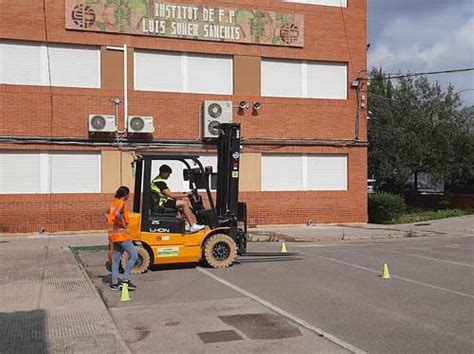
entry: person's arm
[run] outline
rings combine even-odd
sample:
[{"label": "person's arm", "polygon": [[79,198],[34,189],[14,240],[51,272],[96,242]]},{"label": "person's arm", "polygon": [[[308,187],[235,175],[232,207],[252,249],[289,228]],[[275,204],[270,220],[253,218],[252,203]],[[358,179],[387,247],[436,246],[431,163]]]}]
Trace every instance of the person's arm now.
[{"label": "person's arm", "polygon": [[115,211],[115,219],[118,225],[123,228],[126,229],[127,227],[127,225],[123,216],[124,204],[122,203]]},{"label": "person's arm", "polygon": [[167,197],[175,199],[180,199],[187,196],[187,193],[179,193],[171,192],[169,188],[162,190],[163,195],[165,195]]}]

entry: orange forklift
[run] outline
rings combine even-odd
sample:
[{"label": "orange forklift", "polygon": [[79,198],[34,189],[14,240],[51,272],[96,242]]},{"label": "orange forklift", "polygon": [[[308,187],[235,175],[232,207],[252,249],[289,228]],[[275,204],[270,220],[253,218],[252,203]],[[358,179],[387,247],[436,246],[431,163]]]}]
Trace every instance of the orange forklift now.
[{"label": "orange forklift", "polygon": [[[204,167],[195,155],[140,153],[135,161],[135,181],[133,211],[130,215],[129,231],[138,253],[138,260],[132,271],[133,274],[141,274],[153,265],[206,262],[210,267],[223,268],[231,266],[235,262],[237,255],[245,255],[247,242],[247,205],[238,201],[239,189],[240,145],[240,124],[220,124],[217,142],[217,154],[218,158],[217,173],[213,173],[212,167]],[[178,210],[161,207],[155,201],[150,187],[152,179],[152,165],[154,161],[170,161],[170,159],[184,163],[183,179],[189,182],[190,191],[189,195],[193,211],[199,223],[206,226],[203,230],[193,233],[185,231],[185,222],[178,214]],[[216,202],[214,202],[210,187],[211,176],[216,183]],[[122,265],[126,264],[128,255],[124,253]],[[207,199],[207,203],[203,202],[202,193]]]}]

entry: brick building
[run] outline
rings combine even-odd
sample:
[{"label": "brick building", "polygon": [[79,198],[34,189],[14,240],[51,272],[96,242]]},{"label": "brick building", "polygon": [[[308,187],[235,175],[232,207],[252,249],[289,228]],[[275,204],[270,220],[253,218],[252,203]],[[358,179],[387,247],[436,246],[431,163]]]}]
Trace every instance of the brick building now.
[{"label": "brick building", "polygon": [[[250,224],[272,224],[358,222],[367,222],[367,148],[364,80],[356,80],[366,76],[367,0],[303,0],[299,1],[197,0],[162,1],[156,0],[50,0],[38,1],[16,0],[3,5],[1,12],[0,71],[1,122],[0,127],[0,232],[30,232],[104,229],[102,214],[118,185],[133,183],[132,154],[143,149],[176,152],[192,152],[202,156],[206,163],[215,165],[214,147],[202,141],[207,129],[203,101],[232,101],[232,120],[242,125],[241,200],[248,202]],[[129,117],[152,117],[154,133],[147,134],[126,134],[125,110]],[[89,115],[114,116],[118,133],[95,134],[89,126]],[[176,168],[171,187],[177,190],[183,187]]]}]

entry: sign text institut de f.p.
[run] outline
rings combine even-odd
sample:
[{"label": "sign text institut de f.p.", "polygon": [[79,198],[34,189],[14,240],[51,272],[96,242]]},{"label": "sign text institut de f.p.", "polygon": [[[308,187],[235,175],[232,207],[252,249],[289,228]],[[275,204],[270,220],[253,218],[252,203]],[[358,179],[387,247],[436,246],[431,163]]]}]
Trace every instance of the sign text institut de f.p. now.
[{"label": "sign text institut de f.p.", "polygon": [[210,6],[199,4],[181,4],[164,2],[157,0],[65,0],[66,29],[75,30],[102,32],[189,39],[241,43],[295,47],[304,47],[304,15],[278,13],[245,8],[233,8]]}]

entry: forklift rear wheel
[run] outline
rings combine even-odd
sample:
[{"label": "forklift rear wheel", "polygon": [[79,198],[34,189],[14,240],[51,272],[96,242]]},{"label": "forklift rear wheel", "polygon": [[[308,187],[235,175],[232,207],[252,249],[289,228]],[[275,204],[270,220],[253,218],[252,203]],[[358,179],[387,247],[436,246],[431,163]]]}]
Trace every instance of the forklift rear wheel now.
[{"label": "forklift rear wheel", "polygon": [[[137,250],[138,257],[137,261],[134,267],[132,268],[131,273],[133,275],[138,275],[143,273],[146,272],[150,265],[150,256],[147,250],[143,247],[139,246],[135,246],[136,252]],[[126,266],[129,258],[129,255],[125,252],[124,252],[122,257],[121,264],[124,270]]]},{"label": "forklift rear wheel", "polygon": [[216,234],[207,239],[203,247],[203,255],[204,259],[211,267],[216,268],[224,268],[228,267],[233,264],[237,256],[237,248],[235,243],[233,239],[229,236],[225,234]]}]

